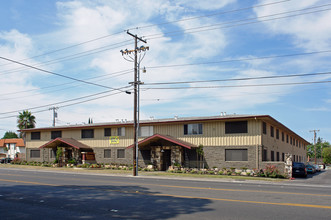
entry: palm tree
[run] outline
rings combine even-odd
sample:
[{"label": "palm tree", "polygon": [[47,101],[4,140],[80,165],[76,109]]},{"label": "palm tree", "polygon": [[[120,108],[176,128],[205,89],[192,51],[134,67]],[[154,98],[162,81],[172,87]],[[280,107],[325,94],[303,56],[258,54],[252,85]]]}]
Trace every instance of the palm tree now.
[{"label": "palm tree", "polygon": [[[18,124],[17,127],[22,130],[22,129],[33,128],[34,128],[36,123],[35,118],[36,117],[32,115],[32,113],[27,110],[26,110],[22,112],[19,112],[19,115],[17,121]],[[24,138],[22,134],[21,132],[20,136]]]}]

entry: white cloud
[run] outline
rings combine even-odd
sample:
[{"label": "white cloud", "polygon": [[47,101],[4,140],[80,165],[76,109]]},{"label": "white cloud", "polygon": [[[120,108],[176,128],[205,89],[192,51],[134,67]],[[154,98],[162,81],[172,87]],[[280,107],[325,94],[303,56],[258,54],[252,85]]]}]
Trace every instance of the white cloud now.
[{"label": "white cloud", "polygon": [[[326,11],[313,13],[300,16],[272,21],[264,22],[264,25],[275,34],[285,34],[291,36],[293,44],[298,47],[303,48],[307,50],[322,50],[331,46],[331,41],[330,37],[331,33],[331,11],[327,9]],[[265,7],[254,8],[257,16],[262,16],[285,12],[289,11],[302,9],[325,4],[330,2],[320,0],[304,0],[300,1],[290,1],[282,4],[272,5]],[[307,11],[303,11],[302,12],[298,12],[295,14],[309,12]],[[316,10],[326,9],[325,8],[313,9]]]}]

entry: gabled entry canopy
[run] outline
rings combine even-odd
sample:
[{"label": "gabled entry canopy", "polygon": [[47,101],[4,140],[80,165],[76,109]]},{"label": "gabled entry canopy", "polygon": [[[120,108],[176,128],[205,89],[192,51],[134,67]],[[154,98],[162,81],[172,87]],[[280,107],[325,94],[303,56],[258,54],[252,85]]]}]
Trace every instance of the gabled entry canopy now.
[{"label": "gabled entry canopy", "polygon": [[58,146],[63,146],[70,147],[78,149],[90,149],[92,148],[72,138],[57,138],[39,147],[40,148],[54,148]]},{"label": "gabled entry canopy", "polygon": [[[197,146],[193,144],[183,141],[173,137],[167,135],[155,134],[154,135],[146,138],[138,142],[138,146],[144,146],[148,145],[153,142],[156,142],[160,140],[164,140],[172,143],[176,145],[184,147],[189,149],[194,148],[198,147]],[[134,146],[135,145],[131,145],[126,148],[133,148]]]}]

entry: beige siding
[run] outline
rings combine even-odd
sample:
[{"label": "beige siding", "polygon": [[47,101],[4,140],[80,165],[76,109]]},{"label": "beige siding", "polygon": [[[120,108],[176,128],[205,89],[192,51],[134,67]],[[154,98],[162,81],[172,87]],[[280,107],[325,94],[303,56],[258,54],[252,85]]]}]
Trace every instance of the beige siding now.
[{"label": "beige siding", "polygon": [[160,125],[154,126],[154,133],[156,133],[173,136],[187,142],[197,145],[201,144],[205,146],[221,146],[256,145],[261,145],[261,126],[258,125],[262,123],[255,120],[249,120],[248,123],[248,134],[225,134],[225,122],[217,121],[219,122],[201,122],[203,125],[203,134],[199,135],[184,135],[184,129],[183,124],[178,124]]},{"label": "beige siding", "polygon": [[[257,120],[248,120],[248,133],[244,134],[225,134],[225,121],[199,122],[203,124],[203,134],[199,135],[184,135],[184,123],[170,124],[154,124],[153,127],[154,134],[158,133],[159,134],[168,135],[179,139],[196,145],[213,146],[244,146],[261,145],[261,122]],[[81,129],[66,130],[62,130],[62,138],[72,138],[92,147],[126,147],[133,144],[133,127],[125,127],[125,136],[119,136],[119,144],[109,144],[109,137],[104,137],[104,127],[98,128],[94,128],[94,138],[81,138]],[[41,131],[41,140],[31,140],[30,132],[27,135],[27,148],[36,148],[50,141],[51,141],[51,131]],[[111,127],[111,133],[113,136],[117,136],[117,127]],[[143,139],[147,137],[140,137],[139,141]]]},{"label": "beige siding", "polygon": [[[296,144],[290,143],[290,137],[292,137],[292,142],[294,140],[293,139],[299,141],[297,137],[290,135],[284,131],[273,125],[274,129],[274,137],[271,137],[271,133],[270,124],[267,123],[267,134],[263,134],[262,137],[262,143],[264,148],[267,149],[267,160],[270,161],[271,159],[271,151],[275,151],[275,162],[276,160],[276,152],[280,152],[280,160],[282,160],[281,156],[283,152],[284,154],[289,153],[296,156],[300,156],[301,157],[301,161],[299,162],[306,162],[306,147],[301,141],[301,146],[296,146]],[[277,128],[279,131],[279,139],[276,138],[276,132]],[[282,132],[284,132],[284,141],[282,141]],[[286,135],[288,135],[289,140],[287,144]]]}]

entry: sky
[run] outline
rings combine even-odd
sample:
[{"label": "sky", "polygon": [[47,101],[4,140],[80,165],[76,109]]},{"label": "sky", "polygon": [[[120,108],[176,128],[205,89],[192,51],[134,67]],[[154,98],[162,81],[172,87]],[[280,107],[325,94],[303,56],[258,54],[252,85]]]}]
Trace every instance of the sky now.
[{"label": "sky", "polygon": [[0,2],[0,101],[0,138],[7,131],[17,131],[17,115],[24,110],[29,110],[36,118],[36,127],[50,127],[53,122],[53,107],[57,107],[58,117],[55,125],[71,125],[87,123],[90,117],[94,123],[113,122],[117,120],[133,120],[133,94],[126,94],[133,91],[134,65],[130,55],[122,54],[120,50],[134,50],[134,39],[128,32],[148,42],[139,41],[137,46],[148,46],[149,50],[138,54],[140,70],[140,119],[203,116],[217,116],[225,112],[229,115],[233,114],[270,115],[308,141],[313,142],[313,130],[319,130],[316,135],[326,141],[331,141],[331,3],[327,0],[258,0],[254,1],[222,0],[191,1],[149,0],[64,0],[60,1],[50,0],[12,0]]}]

